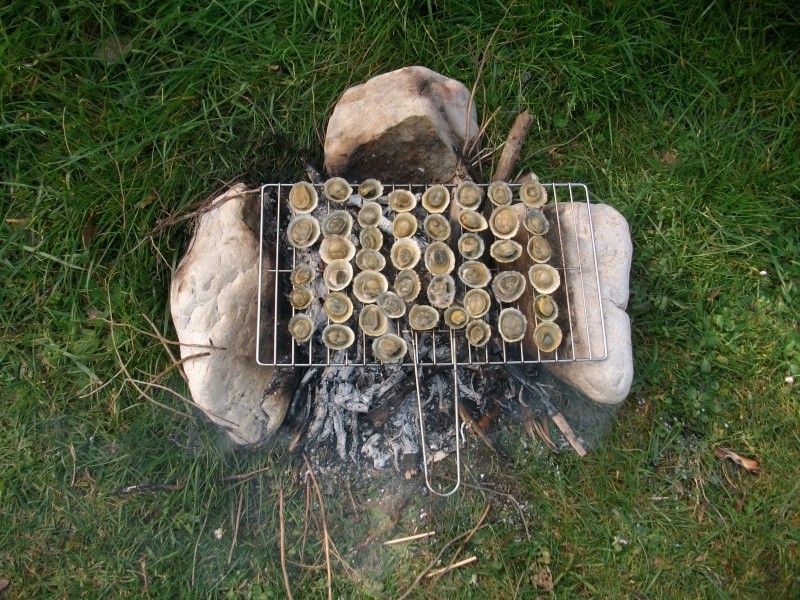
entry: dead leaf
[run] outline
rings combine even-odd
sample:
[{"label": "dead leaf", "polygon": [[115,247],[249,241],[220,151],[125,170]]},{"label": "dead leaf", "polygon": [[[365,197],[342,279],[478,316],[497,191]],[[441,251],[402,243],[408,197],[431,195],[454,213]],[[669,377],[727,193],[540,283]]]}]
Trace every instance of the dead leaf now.
[{"label": "dead leaf", "polygon": [[663,165],[670,166],[676,164],[678,161],[678,157],[676,152],[672,150],[668,150],[662,153],[661,153],[659,157]]},{"label": "dead leaf", "polygon": [[157,194],[152,190],[137,204],[137,208],[141,209],[145,208],[154,202],[157,198]]},{"label": "dead leaf", "polygon": [[757,459],[744,457],[734,451],[721,447],[717,447],[714,452],[714,456],[719,459],[730,459],[736,464],[742,467],[752,474],[757,475],[762,472],[759,463]]},{"label": "dead leaf", "polygon": [[534,565],[534,572],[531,576],[531,582],[534,588],[539,590],[543,590],[551,593],[554,589],[552,573],[548,565]]},{"label": "dead leaf", "polygon": [[93,216],[90,215],[88,219],[86,224],[82,230],[81,235],[83,246],[85,250],[88,250],[91,241],[93,237],[97,230],[93,222]]}]

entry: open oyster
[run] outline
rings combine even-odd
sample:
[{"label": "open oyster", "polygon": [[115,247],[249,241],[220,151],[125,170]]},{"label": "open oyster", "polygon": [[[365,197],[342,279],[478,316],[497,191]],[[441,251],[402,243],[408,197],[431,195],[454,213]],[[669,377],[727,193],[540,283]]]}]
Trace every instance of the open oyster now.
[{"label": "open oyster", "polygon": [[522,294],[525,290],[526,282],[525,277],[520,273],[516,271],[503,271],[496,276],[492,283],[492,290],[496,298],[501,302],[508,303],[516,301]]},{"label": "open oyster", "polygon": [[338,203],[344,202],[349,198],[352,193],[352,188],[344,178],[338,177],[334,177],[324,182],[323,192],[324,196],[331,201]]},{"label": "open oyster", "polygon": [[330,291],[340,291],[349,285],[353,278],[353,271],[352,266],[348,261],[342,260],[335,260],[327,265],[323,273],[323,281]]},{"label": "open oyster", "polygon": [[366,227],[359,233],[359,238],[362,248],[374,250],[380,250],[383,244],[383,235],[381,231],[375,227]]},{"label": "open oyster", "polygon": [[292,284],[297,286],[302,285],[307,285],[311,283],[315,277],[315,272],[309,267],[305,265],[300,265],[291,272],[290,281]]},{"label": "open oyster", "polygon": [[531,208],[537,208],[542,206],[546,203],[548,198],[546,189],[538,179],[533,179],[522,184],[519,190],[519,194],[520,198],[525,205]]},{"label": "open oyster", "polygon": [[517,232],[519,228],[519,220],[516,210],[510,206],[498,206],[493,211],[489,220],[489,225],[492,232],[497,238],[504,239],[511,239]]},{"label": "open oyster", "polygon": [[465,181],[458,185],[454,194],[456,203],[464,209],[475,209],[479,207],[483,198],[483,190],[474,183],[469,181]]},{"label": "open oyster", "polygon": [[522,246],[516,241],[508,239],[503,239],[493,242],[490,248],[490,254],[498,263],[509,263],[518,259],[522,254]]},{"label": "open oyster", "polygon": [[313,294],[311,290],[308,286],[294,286],[288,297],[290,303],[295,309],[300,310],[306,309],[310,305],[313,298]]},{"label": "open oyster", "polygon": [[357,218],[358,223],[363,227],[377,227],[383,217],[382,208],[377,202],[365,202],[360,209]]},{"label": "open oyster", "polygon": [[358,187],[358,193],[364,200],[372,200],[381,196],[383,192],[383,186],[379,180],[370,178],[363,181],[361,183]]},{"label": "open oyster", "polygon": [[388,194],[388,206],[397,213],[402,213],[411,211],[416,207],[417,201],[416,196],[411,192],[409,190],[397,189]]},{"label": "open oyster", "polygon": [[412,329],[421,331],[434,329],[438,325],[439,319],[439,312],[434,308],[430,306],[417,304],[412,307],[408,314],[409,325]]},{"label": "open oyster", "polygon": [[363,271],[370,270],[375,271],[379,271],[383,270],[386,264],[386,260],[382,254],[376,250],[368,249],[361,249],[355,256],[355,261],[358,268]]},{"label": "open oyster", "polygon": [[543,212],[539,209],[529,209],[525,214],[523,218],[524,227],[532,234],[537,235],[545,235],[549,230],[549,223]]},{"label": "open oyster", "polygon": [[482,288],[488,285],[492,277],[491,273],[488,268],[484,263],[470,260],[465,262],[459,267],[458,272],[459,277],[464,284],[472,288]]},{"label": "open oyster", "polygon": [[336,350],[343,350],[351,346],[355,340],[355,334],[351,328],[342,324],[330,324],[323,329],[322,336],[322,341],[329,349]]},{"label": "open oyster", "polygon": [[449,238],[451,233],[451,228],[448,219],[439,214],[431,214],[426,217],[423,224],[424,230],[431,239],[439,241],[443,241]]},{"label": "open oyster", "polygon": [[511,204],[513,198],[513,194],[508,184],[502,181],[495,181],[490,183],[487,190],[487,196],[492,203],[498,206],[507,205]]},{"label": "open oyster", "polygon": [[303,249],[308,248],[316,242],[320,234],[320,225],[316,218],[309,215],[299,215],[291,219],[287,227],[287,235],[289,243],[293,246],[299,249]]},{"label": "open oyster", "polygon": [[390,258],[393,265],[397,270],[409,269],[413,269],[421,258],[421,251],[417,243],[411,238],[399,238],[392,246],[390,252]]},{"label": "open oyster", "polygon": [[296,342],[301,343],[309,341],[314,331],[314,324],[311,318],[304,314],[298,314],[290,319],[287,329]]},{"label": "open oyster", "polygon": [[552,294],[560,285],[560,276],[557,270],[551,266],[546,264],[536,264],[531,266],[528,273],[531,283],[536,291],[541,294]]},{"label": "open oyster", "polygon": [[552,250],[548,241],[542,235],[533,235],[529,240],[527,246],[527,250],[530,257],[537,263],[543,263],[548,261],[552,255]]},{"label": "open oyster", "polygon": [[298,182],[293,185],[289,193],[289,203],[293,210],[298,214],[307,214],[313,211],[318,206],[318,195],[316,190],[313,185],[307,182]]},{"label": "open oyster", "polygon": [[373,342],[372,347],[373,353],[377,359],[385,363],[397,363],[402,361],[407,351],[407,345],[404,339],[394,334],[386,334],[376,338]]},{"label": "open oyster", "polygon": [[466,336],[469,343],[476,347],[481,347],[486,345],[491,336],[491,328],[485,321],[479,320],[470,320],[466,327]]},{"label": "open oyster", "polygon": [[562,332],[559,326],[553,322],[549,321],[545,321],[540,323],[535,329],[533,333],[534,342],[539,349],[543,352],[549,353],[554,351],[558,348],[562,341]]},{"label": "open oyster", "polygon": [[375,304],[368,304],[361,309],[358,320],[359,326],[362,332],[366,335],[373,337],[377,337],[385,334],[388,330],[388,319],[386,314]]},{"label": "open oyster", "polygon": [[335,260],[341,260],[350,261],[354,257],[356,252],[355,247],[348,237],[333,235],[322,240],[319,250],[320,258],[327,264]]},{"label": "open oyster", "polygon": [[426,211],[430,213],[441,213],[445,211],[449,204],[450,200],[450,196],[449,192],[445,186],[438,184],[429,187],[423,194],[421,202]]},{"label": "open oyster", "polygon": [[405,238],[413,236],[417,229],[417,219],[410,213],[406,212],[397,214],[392,224],[392,229],[393,233],[396,238]]},{"label": "open oyster", "polygon": [[378,296],[388,290],[388,281],[384,275],[376,271],[362,271],[353,278],[353,295],[361,302],[367,304],[376,302]]},{"label": "open oyster", "polygon": [[483,239],[475,233],[469,232],[461,235],[458,241],[458,247],[459,251],[463,257],[469,260],[474,260],[480,258],[483,254],[485,250],[485,245]]},{"label": "open oyster", "polygon": [[344,323],[353,315],[353,306],[352,302],[348,296],[341,292],[332,292],[326,296],[323,305],[323,309],[328,318],[334,323]]},{"label": "open oyster", "polygon": [[491,306],[491,297],[485,289],[472,289],[467,291],[464,295],[463,303],[465,312],[472,318],[481,318],[488,312]]},{"label": "open oyster", "polygon": [[556,319],[558,315],[558,307],[550,294],[544,294],[536,297],[533,303],[533,310],[536,317],[543,321],[552,321]]},{"label": "open oyster", "polygon": [[527,330],[527,320],[524,314],[519,310],[515,308],[504,308],[500,313],[498,320],[498,330],[502,338],[507,342],[517,342],[523,339]]},{"label": "open oyster", "polygon": [[457,330],[464,328],[469,320],[469,316],[463,307],[457,305],[453,305],[445,309],[444,314],[444,319],[445,323],[450,329]]},{"label": "open oyster", "polygon": [[446,243],[439,241],[431,243],[426,249],[424,257],[426,269],[434,275],[440,275],[449,274],[455,267],[455,255]]},{"label": "open oyster", "polygon": [[395,292],[388,291],[379,295],[376,300],[377,306],[379,306],[389,318],[400,318],[406,313],[406,302]]},{"label": "open oyster", "polygon": [[395,278],[394,285],[394,290],[406,303],[410,303],[418,296],[421,289],[421,283],[418,274],[412,269],[403,269],[398,272]]},{"label": "open oyster", "polygon": [[427,289],[427,296],[430,303],[433,307],[443,309],[448,307],[454,302],[456,291],[456,287],[454,279],[449,274],[441,274],[433,277],[430,282]]},{"label": "open oyster", "polygon": [[459,223],[464,230],[472,232],[484,231],[488,226],[486,219],[479,213],[473,210],[462,210],[458,216]]},{"label": "open oyster", "polygon": [[323,216],[320,222],[320,226],[323,237],[328,237],[336,235],[346,237],[350,235],[353,222],[351,215],[346,210],[334,210]]}]

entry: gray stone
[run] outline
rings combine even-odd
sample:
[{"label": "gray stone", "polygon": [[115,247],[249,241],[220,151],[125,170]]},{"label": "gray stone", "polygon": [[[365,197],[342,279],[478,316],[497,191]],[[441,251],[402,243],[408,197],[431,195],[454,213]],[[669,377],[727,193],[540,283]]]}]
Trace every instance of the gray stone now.
[{"label": "gray stone", "polygon": [[396,182],[417,183],[447,182],[454,177],[466,139],[471,141],[478,135],[477,114],[474,103],[470,103],[470,92],[463,84],[423,67],[412,66],[374,77],[365,83],[348,89],[337,103],[329,121],[325,141],[325,167],[331,175],[341,176],[354,182],[384,174]]}]

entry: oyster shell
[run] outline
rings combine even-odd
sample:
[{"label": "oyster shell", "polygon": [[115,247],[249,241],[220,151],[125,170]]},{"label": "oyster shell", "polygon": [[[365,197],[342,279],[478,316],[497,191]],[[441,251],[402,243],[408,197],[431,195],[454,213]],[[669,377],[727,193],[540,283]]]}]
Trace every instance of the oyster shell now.
[{"label": "oyster shell", "polygon": [[287,237],[290,244],[299,249],[303,249],[308,248],[316,242],[320,234],[320,225],[316,218],[309,215],[299,215],[291,219],[287,227]]},{"label": "oyster shell", "polygon": [[298,314],[290,319],[287,329],[296,342],[301,343],[309,341],[314,331],[314,324],[311,318],[304,314]]},{"label": "oyster shell", "polygon": [[519,228],[519,220],[516,210],[510,206],[498,206],[492,211],[489,221],[489,226],[495,237],[502,239],[510,239],[515,236]]},{"label": "oyster shell", "polygon": [[318,206],[318,194],[314,186],[307,182],[297,182],[291,188],[289,194],[289,204],[296,214],[307,214],[313,211]]},{"label": "oyster shell", "polygon": [[450,196],[449,192],[445,186],[438,184],[429,187],[423,194],[421,202],[426,211],[430,213],[441,213],[445,211],[449,204],[450,200]]},{"label": "oyster shell", "polygon": [[479,207],[484,195],[483,190],[474,183],[469,181],[464,181],[456,188],[454,196],[457,204],[465,209],[475,209]]},{"label": "oyster shell", "polygon": [[517,342],[523,339],[527,330],[527,320],[524,314],[519,310],[515,308],[504,308],[500,313],[498,320],[498,330],[502,338],[507,342]]},{"label": "oyster shell", "polygon": [[357,220],[360,225],[365,228],[368,227],[377,227],[383,217],[382,208],[377,202],[367,202],[362,205],[357,216]]},{"label": "oyster shell", "polygon": [[503,271],[496,276],[492,283],[492,290],[495,297],[501,302],[508,303],[516,301],[522,294],[525,290],[526,282],[525,277],[520,273],[516,271]]},{"label": "oyster shell", "polygon": [[458,241],[458,247],[459,251],[463,257],[469,260],[474,260],[480,258],[483,254],[485,250],[485,245],[483,239],[475,233],[469,232],[461,235]]},{"label": "oyster shell", "polygon": [[536,291],[541,294],[552,294],[560,285],[560,276],[557,270],[551,266],[546,264],[536,264],[530,267],[528,274],[531,283]]},{"label": "oyster shell", "polygon": [[355,340],[355,334],[351,328],[342,324],[330,324],[323,329],[322,336],[322,341],[329,349],[336,350],[343,350],[351,346]]},{"label": "oyster shell", "polygon": [[294,286],[288,297],[290,303],[295,309],[300,310],[306,309],[310,305],[313,298],[313,294],[311,290],[308,286]]},{"label": "oyster shell", "polygon": [[323,281],[330,291],[340,291],[349,285],[353,278],[353,271],[352,266],[348,261],[342,260],[335,260],[327,265],[323,273]]},{"label": "oyster shell", "polygon": [[546,353],[555,351],[561,343],[563,338],[561,329],[558,325],[550,321],[545,321],[536,326],[533,333],[534,342],[541,351]]},{"label": "oyster shell", "polygon": [[323,194],[327,199],[333,202],[340,203],[344,202],[349,198],[352,193],[352,188],[344,178],[338,177],[334,177],[329,179],[324,183]]},{"label": "oyster shell", "polygon": [[531,208],[537,208],[543,206],[547,201],[548,197],[546,189],[537,178],[524,183],[520,186],[519,193],[520,198],[525,205]]},{"label": "oyster shell", "polygon": [[444,314],[444,319],[445,323],[450,329],[457,330],[464,328],[467,324],[469,320],[469,316],[463,307],[457,305],[453,305],[445,309]]},{"label": "oyster shell", "polygon": [[389,318],[400,318],[406,313],[406,303],[396,292],[387,291],[378,296],[376,303],[384,312]]},{"label": "oyster shell", "polygon": [[558,307],[550,294],[544,294],[536,297],[533,303],[533,310],[536,317],[543,321],[552,321],[556,319],[558,315]]},{"label": "oyster shell", "polygon": [[293,285],[308,285],[315,279],[315,271],[305,265],[300,265],[291,272],[290,281]]},{"label": "oyster shell", "polygon": [[361,302],[367,304],[376,302],[378,296],[388,290],[388,281],[384,275],[376,271],[362,271],[353,278],[353,295]]},{"label": "oyster shell", "polygon": [[417,219],[410,213],[406,212],[397,214],[392,224],[392,229],[393,233],[396,238],[404,238],[413,236],[417,229]]},{"label": "oyster shell", "polygon": [[459,213],[458,219],[461,226],[464,230],[471,232],[476,232],[485,230],[488,226],[486,219],[478,212],[471,210],[464,210]]},{"label": "oyster shell", "polygon": [[490,201],[497,206],[510,205],[513,198],[513,194],[511,188],[506,182],[500,181],[495,181],[490,183],[487,190],[487,195]]},{"label": "oyster shell", "polygon": [[393,289],[406,303],[410,303],[418,296],[421,289],[421,283],[418,274],[412,269],[399,270],[395,278]]},{"label": "oyster shell", "polygon": [[463,303],[465,312],[472,318],[481,318],[488,312],[491,307],[491,298],[488,292],[484,289],[472,289],[467,291],[464,295]]},{"label": "oyster shell", "polygon": [[359,238],[362,248],[374,250],[381,250],[383,243],[383,235],[381,231],[375,227],[366,227],[359,233]]},{"label": "oyster shell", "polygon": [[346,210],[334,210],[323,216],[320,222],[320,226],[323,237],[338,236],[346,237],[350,235],[352,228],[353,220],[351,215]]},{"label": "oyster shell", "polygon": [[407,351],[407,345],[404,339],[394,334],[385,334],[375,339],[372,344],[373,353],[377,359],[385,363],[397,363],[402,361]]},{"label": "oyster shell", "polygon": [[449,274],[441,274],[433,277],[427,287],[427,297],[432,307],[443,309],[448,307],[454,302],[456,291],[456,287],[454,279]]},{"label": "oyster shell", "polygon": [[508,239],[502,239],[493,242],[490,248],[490,255],[499,263],[509,263],[514,261],[522,255],[523,250],[521,245],[516,241]]},{"label": "oyster shell", "polygon": [[391,209],[397,213],[402,213],[411,211],[416,207],[417,201],[416,196],[411,192],[409,190],[397,189],[388,194],[388,204]]},{"label": "oyster shell", "polygon": [[552,255],[552,250],[548,241],[542,235],[533,235],[529,240],[527,246],[527,251],[532,260],[538,263],[543,263],[548,261]]},{"label": "oyster shell", "polygon": [[432,240],[443,241],[449,238],[451,234],[451,228],[448,219],[439,214],[431,214],[426,217],[423,224],[424,229],[426,233]]},{"label": "oyster shell", "polygon": [[442,275],[451,273],[455,267],[455,255],[446,243],[439,241],[431,243],[426,249],[424,257],[426,269],[434,275]]},{"label": "oyster shell", "polygon": [[334,235],[323,239],[319,249],[320,258],[327,264],[335,260],[344,260],[349,262],[354,257],[356,252],[354,244],[346,237]]},{"label": "oyster shell", "polygon": [[344,323],[353,315],[353,303],[347,295],[341,292],[333,292],[327,295],[323,303],[323,309],[328,318],[334,323]]},{"label": "oyster shell", "polygon": [[363,271],[369,270],[378,271],[383,270],[386,264],[386,260],[382,254],[376,250],[368,249],[365,248],[359,251],[355,256],[355,262],[358,268]]},{"label": "oyster shell", "polygon": [[539,209],[531,209],[525,212],[523,219],[523,223],[526,230],[535,235],[545,235],[549,230],[549,223],[543,212]]},{"label": "oyster shell", "polygon": [[388,331],[388,319],[386,314],[376,304],[368,304],[361,309],[358,320],[359,326],[362,332],[367,336],[376,337],[383,335]]},{"label": "oyster shell", "polygon": [[434,308],[430,306],[417,304],[410,308],[408,315],[409,324],[412,329],[421,331],[434,329],[438,324],[440,316],[438,311]]},{"label": "oyster shell", "polygon": [[358,187],[358,193],[364,200],[372,200],[381,196],[383,192],[383,186],[379,180],[370,178],[363,181],[361,183]]},{"label": "oyster shell", "polygon": [[469,343],[476,347],[480,347],[485,346],[491,337],[491,327],[485,321],[479,320],[471,320],[466,327],[466,336]]},{"label": "oyster shell", "polygon": [[458,275],[462,282],[469,287],[474,288],[482,288],[488,285],[492,277],[491,273],[486,265],[482,262],[472,261],[466,261],[458,268]]},{"label": "oyster shell", "polygon": [[397,270],[409,269],[413,269],[419,261],[421,256],[421,251],[418,244],[411,238],[401,238],[394,242],[390,251],[390,258],[393,265]]}]

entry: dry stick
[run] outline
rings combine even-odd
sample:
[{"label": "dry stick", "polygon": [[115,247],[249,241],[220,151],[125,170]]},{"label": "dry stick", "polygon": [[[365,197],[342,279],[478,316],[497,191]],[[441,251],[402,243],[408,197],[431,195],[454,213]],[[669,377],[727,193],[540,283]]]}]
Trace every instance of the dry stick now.
[{"label": "dry stick", "polygon": [[463,403],[459,402],[458,407],[459,415],[462,421],[468,430],[473,431],[490,450],[497,453],[497,450],[493,443],[486,433],[474,419],[467,408]]},{"label": "dry stick", "polygon": [[387,545],[391,545],[401,543],[408,542],[433,536],[435,535],[435,531],[429,531],[431,532],[426,532],[394,539],[386,541],[382,544]]},{"label": "dry stick", "polygon": [[515,506],[520,516],[520,518],[526,533],[527,540],[531,542],[531,537],[525,516],[519,503],[513,495],[508,493],[502,492],[486,487],[478,485],[474,485],[463,482],[462,483],[465,487],[474,489],[483,492],[487,492],[508,498]]},{"label": "dry stick", "polygon": [[308,530],[310,513],[310,482],[307,478],[306,483],[306,503],[304,517],[304,527],[302,536],[302,540],[300,554],[301,560],[304,556],[304,551],[307,538],[307,534]]},{"label": "dry stick", "polygon": [[226,476],[220,479],[220,482],[244,481],[253,477],[263,472],[271,470],[271,467],[264,467],[251,471],[247,473],[234,475]]},{"label": "dry stick", "polygon": [[332,574],[330,560],[330,550],[327,523],[324,508],[324,504],[321,492],[313,470],[307,457],[304,452],[303,456],[308,472],[314,486],[320,509],[320,513],[323,529],[324,547],[326,562],[327,584],[328,599],[332,600]]},{"label": "dry stick", "polygon": [[488,514],[491,505],[487,503],[486,507],[481,517],[476,525],[453,555],[453,556],[449,565],[435,573],[431,573],[427,575],[428,578],[435,577],[447,572],[453,568],[456,568],[456,562],[458,556],[483,522]]},{"label": "dry stick", "polygon": [[288,600],[293,600],[293,596],[291,591],[286,563],[284,524],[284,492],[282,484],[279,490],[279,535],[280,551],[281,567],[283,575],[285,589],[286,591]]},{"label": "dry stick", "polygon": [[[160,333],[155,325],[149,317],[142,312],[141,315],[151,327],[167,353],[172,361],[173,365],[177,363],[175,355],[172,352],[167,341]],[[182,367],[178,370],[181,376],[188,385],[188,380],[184,372]]]},{"label": "dry stick", "polygon": [[450,571],[465,565],[470,564],[477,561],[477,557],[474,555],[456,563],[452,563],[446,567],[440,569],[432,572],[426,575],[426,578],[432,578],[440,576]]},{"label": "dry stick", "polygon": [[491,181],[508,181],[517,163],[528,132],[531,126],[533,119],[527,109],[518,115],[509,133],[496,169]]},{"label": "dry stick", "polygon": [[233,553],[237,543],[242,508],[244,495],[244,486],[241,486],[237,510],[233,537],[227,560],[227,563],[229,566],[232,560]]},{"label": "dry stick", "polygon": [[210,352],[202,352],[187,356],[177,361],[173,360],[173,363],[160,372],[153,380],[152,385],[161,380],[174,370],[178,369],[179,373],[185,382],[188,384],[188,380],[183,370],[183,364],[194,359],[203,357],[210,356]]}]

